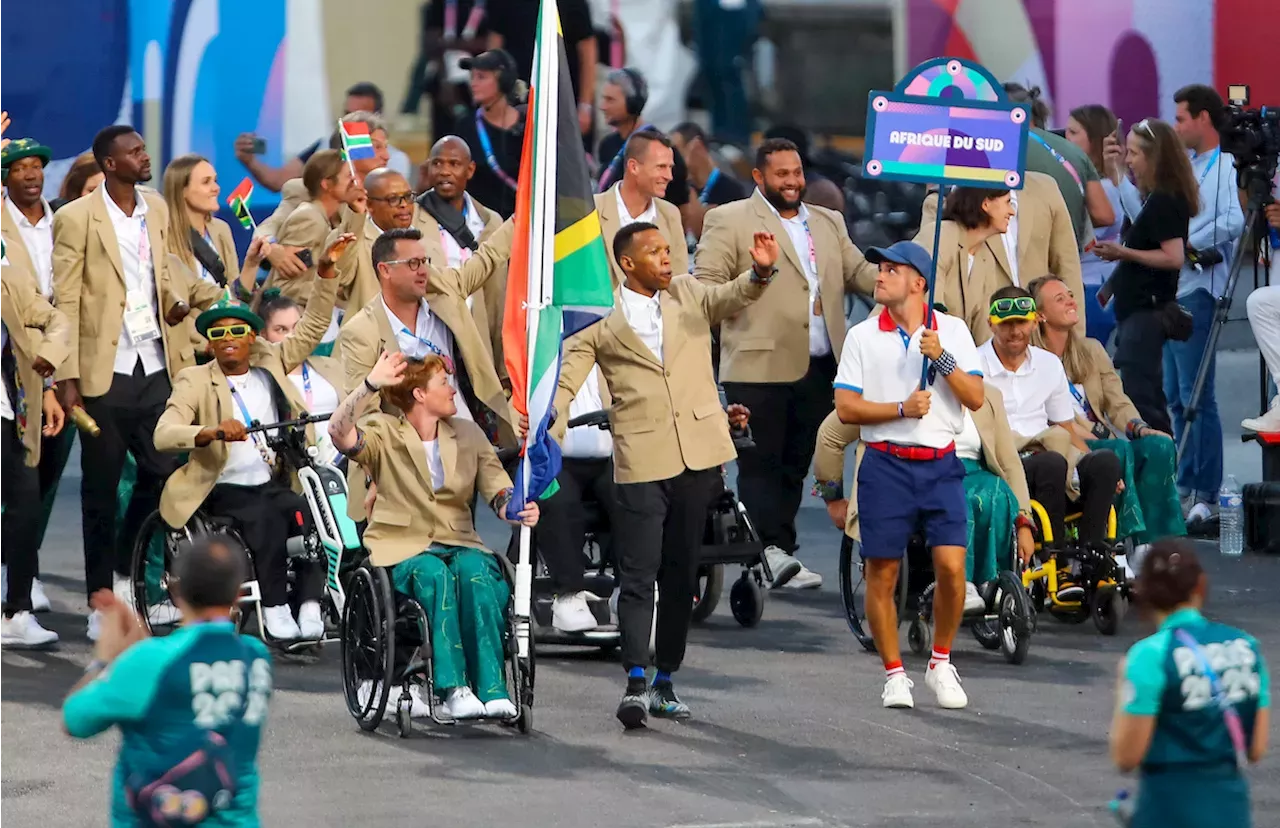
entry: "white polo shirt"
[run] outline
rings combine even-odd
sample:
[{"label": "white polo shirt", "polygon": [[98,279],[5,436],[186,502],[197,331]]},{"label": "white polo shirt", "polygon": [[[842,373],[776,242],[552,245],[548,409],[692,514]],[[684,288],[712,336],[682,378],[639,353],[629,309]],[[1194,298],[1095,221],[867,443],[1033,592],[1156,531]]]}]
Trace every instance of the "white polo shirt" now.
[{"label": "white polo shirt", "polygon": [[[859,392],[866,401],[898,403],[904,401],[919,386],[924,359],[919,348],[923,326],[909,336],[892,318],[886,308],[881,313],[851,328],[846,335],[835,383],[835,388]],[[864,442],[889,442],[901,445],[944,448],[954,443],[964,429],[964,408],[943,377],[937,376],[928,390],[933,391],[930,410],[922,419],[904,418],[878,424],[862,426],[861,435]],[[962,320],[942,313],[934,313],[934,320],[942,346],[955,358],[958,369],[981,377],[981,366],[972,336]]]},{"label": "white polo shirt", "polygon": [[1065,370],[1059,358],[1052,353],[1034,346],[1029,346],[1025,359],[1015,371],[1010,371],[1004,367],[994,349],[993,340],[989,340],[978,349],[986,382],[1001,390],[1011,430],[1024,437],[1035,437],[1052,424],[1073,420],[1075,412]]}]

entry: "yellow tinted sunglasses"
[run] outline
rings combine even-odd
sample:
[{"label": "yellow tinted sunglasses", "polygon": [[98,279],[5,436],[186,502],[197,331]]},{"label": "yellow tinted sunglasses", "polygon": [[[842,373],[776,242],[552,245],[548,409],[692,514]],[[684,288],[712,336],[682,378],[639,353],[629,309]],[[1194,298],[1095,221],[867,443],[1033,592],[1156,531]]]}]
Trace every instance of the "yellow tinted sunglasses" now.
[{"label": "yellow tinted sunglasses", "polygon": [[250,325],[241,323],[223,326],[217,326],[209,327],[206,332],[206,339],[210,341],[220,340],[226,338],[241,338],[246,337],[254,330]]}]

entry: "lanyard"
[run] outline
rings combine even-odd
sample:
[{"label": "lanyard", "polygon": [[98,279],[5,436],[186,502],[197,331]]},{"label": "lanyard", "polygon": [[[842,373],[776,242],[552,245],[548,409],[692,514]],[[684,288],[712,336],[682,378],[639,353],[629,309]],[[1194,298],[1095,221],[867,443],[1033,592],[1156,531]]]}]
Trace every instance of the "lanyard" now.
[{"label": "lanyard", "polygon": [[[247,428],[253,425],[253,418],[242,397],[233,383],[228,377],[228,385],[233,399],[237,404],[244,418],[244,423]],[[252,432],[250,436],[264,462],[270,465],[271,461],[265,439],[259,432]]]},{"label": "lanyard", "polygon": [[[620,177],[627,144],[631,138],[628,137],[602,174],[598,186],[598,192],[604,192],[613,181]],[[644,130],[652,130],[652,126],[646,124],[638,127],[632,134]]]},{"label": "lanyard", "polygon": [[301,367],[303,383],[303,392],[309,409],[313,406],[313,397],[309,372],[306,362],[304,362]]},{"label": "lanyard", "polygon": [[486,162],[492,171],[506,186],[515,191],[518,187],[517,182],[510,177],[501,167],[495,155],[491,141],[488,134],[481,109],[477,108],[475,114],[475,123],[478,136]]},{"label": "lanyard", "polygon": [[705,185],[699,195],[699,200],[703,206],[707,206],[711,191],[714,186],[718,181],[721,174],[719,167],[715,167],[709,176]]},{"label": "lanyard", "polygon": [[1096,422],[1098,421],[1087,398],[1078,389],[1075,383],[1068,381],[1068,387],[1075,400],[1080,404],[1086,415],[1091,421]]},{"label": "lanyard", "polygon": [[[467,40],[474,39],[485,14],[485,8],[486,0],[476,0],[461,33],[461,39]],[[444,11],[444,40],[449,41],[458,39],[457,22],[458,0],[446,0]]]},{"label": "lanyard", "polygon": [[145,280],[142,273],[145,266],[151,259],[151,254],[147,224],[145,216],[140,219],[140,234],[138,244],[138,283],[136,289],[141,290],[145,285]]},{"label": "lanyard", "polygon": [[809,262],[813,271],[815,280],[818,280],[818,270],[815,244],[807,219],[802,219],[802,225],[805,232],[807,241]]},{"label": "lanyard", "polygon": [[1204,651],[1195,639],[1183,628],[1174,629],[1174,636],[1193,653],[1205,677],[1209,682],[1213,700],[1221,712],[1226,728],[1231,739],[1236,757],[1237,767],[1242,769],[1247,766],[1248,758],[1243,727],[1238,713],[1232,705],[1219,677],[1213,669],[1209,660]]},{"label": "lanyard", "polygon": [[1206,179],[1209,173],[1213,168],[1219,159],[1221,148],[1217,146],[1214,150],[1209,162],[1200,176],[1198,180],[1198,185],[1202,186]]},{"label": "lanyard", "polygon": [[[197,256],[196,260],[200,270],[201,276],[204,280],[212,282],[216,284],[216,281]],[[212,250],[212,240],[210,234],[206,231],[203,236],[205,241],[209,244]]]},{"label": "lanyard", "polygon": [[1074,180],[1082,195],[1084,194],[1084,185],[1079,174],[1073,165],[1059,152],[1051,146],[1041,137],[1033,132],[1029,132],[1029,136],[1047,150],[1068,172]]}]

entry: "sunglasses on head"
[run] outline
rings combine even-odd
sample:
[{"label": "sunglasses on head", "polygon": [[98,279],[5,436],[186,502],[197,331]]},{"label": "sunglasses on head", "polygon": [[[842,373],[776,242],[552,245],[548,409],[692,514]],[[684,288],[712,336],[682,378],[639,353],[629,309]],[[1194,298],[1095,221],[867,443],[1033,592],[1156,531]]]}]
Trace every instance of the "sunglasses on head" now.
[{"label": "sunglasses on head", "polygon": [[206,332],[206,339],[210,341],[220,340],[226,338],[240,338],[247,337],[253,330],[251,326],[243,323],[229,325],[209,327]]},{"label": "sunglasses on head", "polygon": [[1150,137],[1154,139],[1154,132],[1150,124],[1148,119],[1143,119],[1134,126],[1134,131],[1143,131]]}]

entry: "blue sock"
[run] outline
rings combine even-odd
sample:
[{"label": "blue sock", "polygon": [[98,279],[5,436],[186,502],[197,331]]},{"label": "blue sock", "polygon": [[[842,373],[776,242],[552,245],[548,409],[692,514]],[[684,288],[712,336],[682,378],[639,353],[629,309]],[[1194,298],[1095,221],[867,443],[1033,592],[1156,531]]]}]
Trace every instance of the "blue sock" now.
[{"label": "blue sock", "polygon": [[629,679],[639,679],[643,680],[645,677],[645,668],[638,666],[630,668],[628,672]]},{"label": "blue sock", "polygon": [[658,670],[655,674],[653,682],[654,684],[661,683],[672,683],[671,675],[669,672]]}]

